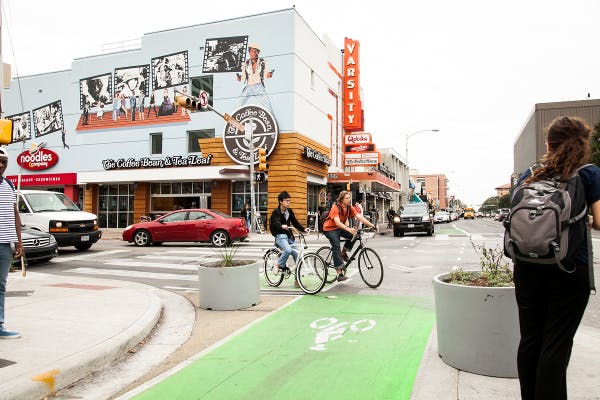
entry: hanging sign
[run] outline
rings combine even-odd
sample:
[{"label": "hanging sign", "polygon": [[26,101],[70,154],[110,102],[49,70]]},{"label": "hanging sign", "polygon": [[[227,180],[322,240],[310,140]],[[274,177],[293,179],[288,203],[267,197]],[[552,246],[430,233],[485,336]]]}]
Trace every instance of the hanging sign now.
[{"label": "hanging sign", "polygon": [[363,129],[362,110],[360,95],[360,82],[359,49],[360,45],[358,41],[349,38],[345,38],[344,43],[344,49],[343,64],[344,71],[343,78],[343,124],[345,131],[357,131]]},{"label": "hanging sign", "polygon": [[21,153],[17,156],[17,163],[23,168],[34,171],[39,170],[43,170],[48,169],[54,166],[58,162],[59,158],[58,154],[51,150],[44,148],[36,148],[36,150],[33,154],[30,150],[25,151]]}]

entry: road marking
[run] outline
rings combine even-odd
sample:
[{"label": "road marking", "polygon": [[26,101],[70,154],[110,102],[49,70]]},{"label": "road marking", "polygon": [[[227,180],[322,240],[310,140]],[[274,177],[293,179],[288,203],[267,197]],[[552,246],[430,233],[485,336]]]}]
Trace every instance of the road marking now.
[{"label": "road marking", "polygon": [[416,240],[416,236],[404,236],[406,237],[402,237],[398,240],[408,241],[412,241]]},{"label": "road marking", "polygon": [[55,257],[51,262],[64,262],[78,260],[83,260],[92,258],[95,259],[99,257],[126,252],[130,252],[132,250],[106,250],[108,251],[92,252],[75,256],[67,257]]},{"label": "road marking", "polygon": [[136,259],[141,259],[162,260],[167,260],[176,261],[174,260],[183,261],[189,261],[191,262],[198,261],[198,257],[180,256],[168,255],[168,256],[149,254],[150,255],[137,256]]},{"label": "road marking", "polygon": [[193,292],[198,291],[198,288],[181,287],[171,286],[163,286],[163,289],[175,290],[187,292]]},{"label": "road marking", "polygon": [[142,278],[160,280],[174,280],[195,281],[199,280],[197,275],[170,274],[166,273],[157,273],[142,271],[120,270],[87,268],[82,267],[64,271],[79,274],[102,275],[119,276],[123,277]]},{"label": "road marking", "polygon": [[405,272],[414,272],[420,270],[432,269],[432,266],[405,266],[393,264],[390,265],[387,265],[386,268],[388,268],[398,270]]},{"label": "road marking", "polygon": [[[144,261],[136,261],[129,259],[113,259],[111,260],[104,261],[104,264],[109,265],[113,265],[133,267],[163,268],[166,269],[192,270],[197,271],[199,264],[164,263],[152,263]],[[218,258],[210,259],[208,258],[202,261],[218,261]]]},{"label": "road marking", "polygon": [[436,234],[435,236],[435,240],[449,240],[449,235],[445,234]]}]

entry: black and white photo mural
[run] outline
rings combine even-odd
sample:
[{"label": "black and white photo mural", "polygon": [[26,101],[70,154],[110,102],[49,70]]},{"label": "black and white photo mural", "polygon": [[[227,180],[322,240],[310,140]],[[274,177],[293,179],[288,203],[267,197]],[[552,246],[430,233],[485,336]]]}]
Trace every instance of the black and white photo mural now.
[{"label": "black and white photo mural", "polygon": [[180,85],[187,84],[189,80],[188,67],[188,54],[187,50],[182,52],[176,53],[154,58],[151,59],[152,77],[152,90],[161,89]]},{"label": "black and white photo mural", "polygon": [[248,40],[248,36],[234,36],[236,37],[215,38],[207,39],[204,50],[203,73],[232,72],[239,72],[246,56],[246,51]]},{"label": "black and white photo mural", "polygon": [[59,100],[33,110],[33,118],[35,133],[35,137],[39,137],[58,131],[62,131],[64,128],[63,116],[62,111],[61,101]]},{"label": "black and white photo mural", "polygon": [[107,73],[101,75],[80,79],[80,109],[84,110],[84,105],[88,102],[88,108],[93,107],[99,107],[100,103],[105,104],[112,102],[112,78],[111,73]]},{"label": "black and white photo mural", "polygon": [[12,131],[12,136],[11,143],[13,143],[22,140],[27,140],[31,139],[31,122],[30,111],[22,113],[13,115],[7,117],[7,119],[11,120],[13,124]]},{"label": "black and white photo mural", "polygon": [[116,68],[114,71],[114,83],[115,93],[120,93],[127,97],[145,95],[145,96],[149,95],[149,75],[150,65],[138,65],[140,66],[135,66],[120,68]]}]

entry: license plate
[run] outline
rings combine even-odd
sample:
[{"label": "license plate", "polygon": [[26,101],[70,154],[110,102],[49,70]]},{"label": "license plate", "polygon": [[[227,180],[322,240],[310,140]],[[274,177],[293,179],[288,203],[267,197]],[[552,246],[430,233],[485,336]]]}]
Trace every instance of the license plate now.
[{"label": "license plate", "polygon": [[414,228],[415,225],[413,224],[408,224],[408,228]]},{"label": "license plate", "polygon": [[89,236],[87,235],[83,236],[81,236],[81,240],[82,242],[87,241],[89,241]]}]

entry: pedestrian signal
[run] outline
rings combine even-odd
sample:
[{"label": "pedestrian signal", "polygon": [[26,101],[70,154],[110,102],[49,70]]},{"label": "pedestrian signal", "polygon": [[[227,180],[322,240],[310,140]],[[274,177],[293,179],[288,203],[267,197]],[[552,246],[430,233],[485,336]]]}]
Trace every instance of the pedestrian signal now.
[{"label": "pedestrian signal", "polygon": [[265,171],[268,169],[267,158],[267,153],[266,149],[262,147],[258,149],[258,170],[261,171]]},{"label": "pedestrian signal", "polygon": [[12,120],[8,119],[0,119],[0,144],[10,144],[12,140]]},{"label": "pedestrian signal", "polygon": [[255,172],[255,181],[260,182],[262,182],[266,181],[266,173],[264,172]]}]

